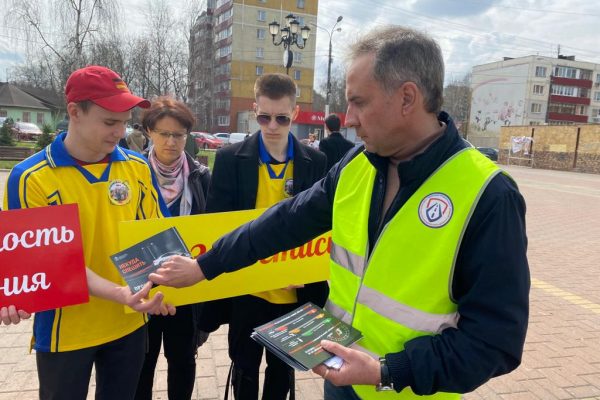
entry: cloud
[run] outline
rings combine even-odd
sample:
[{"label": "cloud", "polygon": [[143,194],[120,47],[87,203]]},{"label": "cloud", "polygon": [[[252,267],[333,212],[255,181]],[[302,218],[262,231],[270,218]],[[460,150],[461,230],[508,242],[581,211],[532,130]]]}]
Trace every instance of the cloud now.
[{"label": "cloud", "polygon": [[445,18],[450,17],[462,17],[473,16],[481,14],[494,6],[494,1],[488,2],[487,1],[477,2],[466,0],[462,0],[458,1],[454,0],[420,0],[413,4],[412,9],[416,12],[428,15],[438,15]]}]

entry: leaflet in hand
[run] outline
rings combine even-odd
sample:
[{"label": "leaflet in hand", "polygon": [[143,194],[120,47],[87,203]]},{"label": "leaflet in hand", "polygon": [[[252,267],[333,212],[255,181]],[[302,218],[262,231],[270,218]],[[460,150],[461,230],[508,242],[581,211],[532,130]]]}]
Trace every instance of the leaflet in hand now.
[{"label": "leaflet in hand", "polygon": [[333,316],[328,312],[311,303],[307,303],[302,306],[268,323],[254,329],[251,337],[293,368],[303,371],[313,368],[323,362],[331,368],[339,369],[344,361],[325,350],[320,345],[321,340],[326,339],[348,346],[362,338],[362,334],[357,330]]},{"label": "leaflet in hand", "polygon": [[121,275],[134,293],[142,289],[148,280],[148,275],[160,267],[162,263],[174,255],[178,255],[190,257],[190,253],[176,228],[172,227],[149,238],[113,255],[110,257],[113,263],[118,269]]}]

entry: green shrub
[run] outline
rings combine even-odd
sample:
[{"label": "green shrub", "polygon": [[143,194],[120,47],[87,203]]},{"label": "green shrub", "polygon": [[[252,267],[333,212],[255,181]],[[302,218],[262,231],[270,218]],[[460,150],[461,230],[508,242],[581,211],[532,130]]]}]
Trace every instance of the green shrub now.
[{"label": "green shrub", "polygon": [[15,143],[12,137],[11,132],[10,126],[8,122],[8,118],[7,118],[0,129],[0,146],[15,146]]},{"label": "green shrub", "polygon": [[50,125],[48,124],[44,124],[42,128],[42,135],[39,136],[37,141],[36,144],[36,150],[40,150],[44,148],[51,143],[54,139],[54,137],[52,133],[53,131]]}]

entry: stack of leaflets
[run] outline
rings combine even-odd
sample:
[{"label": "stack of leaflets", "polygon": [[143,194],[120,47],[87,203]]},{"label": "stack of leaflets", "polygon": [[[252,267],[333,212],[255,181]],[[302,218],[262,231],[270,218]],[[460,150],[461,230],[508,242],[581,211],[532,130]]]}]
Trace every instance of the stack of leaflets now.
[{"label": "stack of leaflets", "polygon": [[349,346],[362,338],[362,334],[357,330],[333,316],[328,312],[310,302],[272,321],[254,329],[251,337],[296,370],[305,371],[323,363],[331,368],[339,369],[343,362],[340,358],[324,350],[319,343],[324,339],[340,343],[345,346]]},{"label": "stack of leaflets", "polygon": [[161,266],[164,261],[175,255],[190,257],[190,253],[176,228],[172,227],[111,256],[110,258],[119,271],[121,275],[131,289],[133,293],[137,293],[149,281],[148,276]]}]

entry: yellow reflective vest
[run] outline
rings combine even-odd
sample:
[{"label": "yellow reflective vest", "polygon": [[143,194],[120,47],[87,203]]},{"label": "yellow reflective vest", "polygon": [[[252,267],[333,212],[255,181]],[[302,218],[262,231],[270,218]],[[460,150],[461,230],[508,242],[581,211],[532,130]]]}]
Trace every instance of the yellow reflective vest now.
[{"label": "yellow reflective vest", "polygon": [[[331,258],[330,295],[326,308],[336,316],[360,330],[364,335],[357,347],[375,357],[402,351],[406,342],[419,336],[440,334],[444,329],[457,326],[458,319],[457,306],[451,295],[453,271],[461,240],[479,198],[492,178],[501,170],[474,148],[467,148],[452,156],[430,176],[384,227],[373,249],[369,252],[368,224],[373,188],[377,171],[364,154],[357,155],[341,172],[334,199]],[[362,399],[422,399],[408,387],[400,392],[376,392],[373,386],[355,385],[354,389]],[[426,398],[439,399],[461,399],[458,394],[440,392]]]}]

